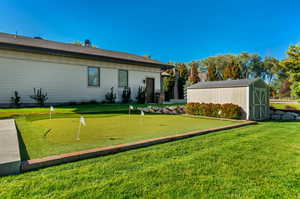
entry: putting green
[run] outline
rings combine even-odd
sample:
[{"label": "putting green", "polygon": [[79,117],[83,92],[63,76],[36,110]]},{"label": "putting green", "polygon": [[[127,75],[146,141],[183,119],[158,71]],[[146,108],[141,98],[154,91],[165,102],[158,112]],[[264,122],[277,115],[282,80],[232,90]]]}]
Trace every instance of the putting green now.
[{"label": "putting green", "polygon": [[51,120],[47,119],[30,121],[25,119],[21,120],[22,119],[16,120],[30,158],[42,157],[44,156],[71,152],[98,147],[108,146],[141,140],[191,131],[196,130],[200,130],[228,125],[236,122],[232,121],[216,120],[196,117],[173,115],[147,115],[143,116],[139,115],[114,114],[116,115],[101,114],[97,115],[85,115],[85,126],[81,126],[80,130],[80,140],[76,139],[79,128],[79,122],[80,114],[78,117],[66,118],[55,118]]}]

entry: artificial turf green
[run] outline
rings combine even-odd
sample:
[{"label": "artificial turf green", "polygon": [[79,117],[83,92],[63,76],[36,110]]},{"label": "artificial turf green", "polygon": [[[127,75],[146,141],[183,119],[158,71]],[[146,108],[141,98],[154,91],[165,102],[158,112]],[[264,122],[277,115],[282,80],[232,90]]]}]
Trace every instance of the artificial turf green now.
[{"label": "artificial turf green", "polygon": [[[89,113],[109,113],[120,112],[124,112],[128,111],[128,109],[129,105],[125,104],[82,104],[84,105],[65,106],[61,106],[55,107],[55,112],[58,113],[72,114]],[[45,114],[49,113],[49,107],[35,107],[31,108],[0,108],[0,119],[3,118],[8,118],[20,116],[32,115]],[[137,107],[144,107],[150,105],[148,104],[135,104],[132,106]],[[156,104],[153,106],[168,106],[170,105],[164,104]],[[178,104],[171,104],[174,105],[180,105]]]},{"label": "artificial turf green", "polygon": [[23,160],[30,159],[39,158],[47,156],[77,151],[132,142],[142,140],[192,131],[218,127],[238,123],[235,121],[229,121],[214,119],[210,119],[190,116],[147,114],[143,116],[137,114],[107,114],[84,114],[86,125],[81,127],[80,140],[76,140],[79,127],[79,119],[81,115],[75,114],[57,114],[50,120],[48,115],[36,115],[17,118],[17,125],[20,135],[21,151]]},{"label": "artificial turf green", "polygon": [[284,198],[296,199],[300,197],[300,122],[266,122],[250,126],[205,135],[168,143],[130,151],[113,155],[61,165],[13,176],[0,177],[0,199],[13,198],[113,198],[216,198],[220,199],[251,198]]}]

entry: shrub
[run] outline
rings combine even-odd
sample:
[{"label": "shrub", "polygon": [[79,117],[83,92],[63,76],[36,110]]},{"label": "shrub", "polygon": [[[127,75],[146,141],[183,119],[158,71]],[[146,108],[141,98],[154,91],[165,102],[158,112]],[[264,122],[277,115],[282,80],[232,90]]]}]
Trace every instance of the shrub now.
[{"label": "shrub", "polygon": [[225,118],[234,119],[240,119],[242,114],[242,109],[238,105],[230,104],[223,104],[221,108],[221,117]]},{"label": "shrub", "polygon": [[112,87],[110,92],[108,92],[105,96],[107,104],[108,103],[115,103],[116,98],[116,94],[114,92],[114,87]]},{"label": "shrub", "polygon": [[230,104],[226,104],[220,105],[222,104],[204,103],[189,103],[185,105],[185,110],[187,114],[196,115],[206,116],[211,117],[221,117],[231,119],[239,119],[241,118],[242,110],[238,105]]},{"label": "shrub", "polygon": [[11,97],[11,105],[14,106],[19,107],[21,103],[21,98],[16,90],[15,92],[14,90],[14,96]]},{"label": "shrub", "polygon": [[34,94],[29,97],[34,100],[35,100],[38,105],[43,106],[44,106],[45,102],[48,100],[47,93],[43,93],[42,88],[38,89],[34,88]]},{"label": "shrub", "polygon": [[87,103],[92,104],[97,104],[99,103],[95,100],[91,100]]},{"label": "shrub", "polygon": [[185,111],[187,114],[194,115],[203,115],[200,113],[201,107],[200,109],[201,104],[199,103],[189,103],[185,105]]},{"label": "shrub", "polygon": [[137,102],[137,103],[142,104],[146,103],[145,102],[145,88],[141,86],[139,86],[136,98]]},{"label": "shrub", "polygon": [[124,87],[122,95],[122,102],[125,103],[129,103],[131,100],[131,89],[128,87]]}]

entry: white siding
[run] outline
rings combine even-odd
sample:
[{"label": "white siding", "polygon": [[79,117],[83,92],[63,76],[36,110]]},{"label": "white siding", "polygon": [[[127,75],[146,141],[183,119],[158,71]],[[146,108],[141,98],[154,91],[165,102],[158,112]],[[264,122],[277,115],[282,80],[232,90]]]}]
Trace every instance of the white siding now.
[{"label": "white siding", "polygon": [[[26,55],[25,53],[2,53],[0,50],[0,104],[9,104],[10,98],[15,90],[19,92],[23,103],[35,103],[29,96],[33,94],[33,88],[41,88],[48,93],[49,100],[46,103],[60,103],[74,101],[79,102],[93,100],[101,101],[105,99],[105,94],[109,91],[111,87],[114,87],[119,101],[121,98],[122,88],[118,88],[118,69],[127,69],[129,72],[129,85],[132,89],[132,99],[135,99],[138,86],[145,86],[143,80],[147,77],[151,77],[155,78],[155,90],[160,92],[160,70],[148,67],[118,64],[96,61],[87,61],[79,59],[75,59],[63,58],[55,56],[42,56],[31,54]],[[87,74],[87,66],[95,66],[100,67],[100,87],[88,87]]]},{"label": "white siding", "polygon": [[220,88],[198,89],[188,89],[187,92],[187,101],[188,103],[192,102],[213,103],[217,104],[215,103],[221,104],[230,103],[238,105],[244,110],[243,119],[246,119],[249,111],[247,104],[248,104],[247,98],[247,94],[248,90],[247,87],[236,87],[234,88]]}]

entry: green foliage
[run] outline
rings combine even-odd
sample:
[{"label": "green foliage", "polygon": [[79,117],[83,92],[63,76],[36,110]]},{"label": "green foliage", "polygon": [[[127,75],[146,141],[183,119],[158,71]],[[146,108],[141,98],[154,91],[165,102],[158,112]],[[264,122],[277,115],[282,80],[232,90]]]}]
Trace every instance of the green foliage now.
[{"label": "green foliage", "polygon": [[42,88],[38,89],[34,88],[33,91],[34,89],[34,94],[29,97],[34,100],[35,100],[38,105],[43,106],[44,106],[45,102],[48,100],[47,93],[43,93]]},{"label": "green foliage", "polygon": [[[228,75],[232,79],[253,78],[260,77],[266,80],[271,81],[276,77],[284,75],[284,71],[280,69],[279,65],[279,61],[275,58],[271,57],[266,57],[263,60],[258,54],[252,54],[244,52],[236,55],[234,54],[225,54],[214,56],[209,57],[198,62],[203,65],[207,68],[208,72],[208,80],[211,81],[227,79],[229,78]],[[227,68],[233,64],[231,63],[235,63],[234,69]],[[224,77],[224,72],[228,76]],[[232,69],[235,74],[232,74]]]},{"label": "green foliage", "polygon": [[106,103],[111,103],[111,104],[115,103],[116,98],[116,94],[114,92],[114,87],[112,87],[110,91],[111,92],[106,93],[105,97],[106,101]]},{"label": "green foliage", "polygon": [[131,89],[128,87],[124,87],[122,94],[122,101],[123,103],[127,103],[131,102]]},{"label": "green foliage", "polygon": [[21,103],[21,98],[16,90],[15,92],[14,90],[14,96],[11,97],[11,105],[14,106],[19,107]]},{"label": "green foliage", "polygon": [[240,106],[233,104],[230,103],[226,104],[222,104],[221,107],[220,117],[232,119],[240,119],[242,115],[242,111],[241,107],[238,107]]},{"label": "green foliage", "polygon": [[185,105],[185,110],[187,114],[196,115],[206,116],[211,117],[218,117],[232,119],[241,119],[242,111],[241,107],[237,106],[239,105],[229,104],[222,104],[202,103],[189,103]]},{"label": "green foliage", "polygon": [[141,86],[139,86],[136,98],[137,102],[137,103],[142,104],[146,103],[145,102],[145,88]]},{"label": "green foliage", "polygon": [[198,71],[198,67],[196,63],[193,63],[191,67],[191,69],[188,79],[191,84],[194,84],[199,82],[200,80]]},{"label": "green foliage", "polygon": [[217,75],[216,67],[214,65],[210,65],[208,68],[208,70],[207,77],[208,81],[213,81],[220,80]]},{"label": "green foliage", "polygon": [[223,78],[224,80],[231,79],[242,79],[243,77],[242,78],[242,73],[241,68],[239,64],[233,61],[229,65],[224,68],[223,74]]},{"label": "green foliage", "polygon": [[82,198],[201,198],[237,199],[242,198],[273,198],[292,199],[299,198],[299,149],[300,143],[299,122],[263,122],[255,125],[208,134],[183,140],[120,153],[113,155],[95,158],[38,170],[17,175],[9,176],[0,178],[1,193],[0,198]]},{"label": "green foliage", "polygon": [[185,64],[181,63],[177,64],[176,70],[178,71],[178,90],[179,98],[182,99],[184,98],[184,91],[185,87],[188,77],[188,70]]},{"label": "green foliage", "polygon": [[299,84],[300,80],[300,45],[291,45],[288,50],[287,52],[287,56],[288,56],[286,59],[282,60],[280,64],[283,69],[287,72],[289,80],[292,84],[291,87],[291,96],[299,98],[300,96],[300,88]]},{"label": "green foliage", "polygon": [[295,82],[291,85],[290,89],[291,87],[291,96],[299,98],[300,96],[300,82]]},{"label": "green foliage", "polygon": [[175,81],[174,77],[175,79],[175,75],[173,71],[174,70],[168,69],[169,70],[164,71],[170,75],[168,77],[164,77],[163,81],[163,85],[164,91],[168,92],[172,90],[174,88],[175,82],[173,81]]},{"label": "green foliage", "polygon": [[[84,43],[81,42],[77,40],[78,41],[74,41],[73,44],[79,46],[84,47],[85,46]],[[97,46],[96,45],[92,45],[89,47],[93,48],[97,48]]]}]

